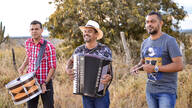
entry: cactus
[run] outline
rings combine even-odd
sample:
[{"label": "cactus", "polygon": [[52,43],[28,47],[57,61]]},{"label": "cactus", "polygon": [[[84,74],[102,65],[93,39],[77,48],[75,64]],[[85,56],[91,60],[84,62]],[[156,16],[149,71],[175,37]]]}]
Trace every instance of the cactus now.
[{"label": "cactus", "polygon": [[6,36],[8,37],[4,37],[5,30],[5,26],[2,25],[2,21],[0,24],[0,45],[4,42],[10,37]]}]

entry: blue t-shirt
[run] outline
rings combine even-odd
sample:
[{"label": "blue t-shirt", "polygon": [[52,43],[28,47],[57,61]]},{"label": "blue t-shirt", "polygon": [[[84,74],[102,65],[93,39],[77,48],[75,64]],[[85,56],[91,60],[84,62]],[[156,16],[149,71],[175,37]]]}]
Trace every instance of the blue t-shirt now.
[{"label": "blue t-shirt", "polygon": [[[144,40],[141,47],[141,58],[143,58],[144,59],[146,64],[150,64],[159,66],[164,65],[166,65],[172,63],[172,58],[180,56],[182,56],[178,45],[175,38],[164,33],[161,37],[155,40],[151,40],[151,38],[150,37]],[[171,93],[175,94],[177,91],[177,72],[153,72],[155,73],[147,74],[147,76],[148,78],[146,90],[149,92],[154,93],[163,93],[161,92]]]}]

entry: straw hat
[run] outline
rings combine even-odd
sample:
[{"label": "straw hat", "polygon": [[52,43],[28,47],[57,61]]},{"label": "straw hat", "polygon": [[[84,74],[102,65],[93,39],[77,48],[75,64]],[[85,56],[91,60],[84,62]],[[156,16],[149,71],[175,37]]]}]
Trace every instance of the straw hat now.
[{"label": "straw hat", "polygon": [[96,29],[98,33],[97,40],[101,39],[103,37],[103,33],[100,28],[98,23],[96,21],[90,20],[89,20],[85,26],[81,26],[79,27],[82,32],[84,31],[84,29],[88,28],[92,28]]}]

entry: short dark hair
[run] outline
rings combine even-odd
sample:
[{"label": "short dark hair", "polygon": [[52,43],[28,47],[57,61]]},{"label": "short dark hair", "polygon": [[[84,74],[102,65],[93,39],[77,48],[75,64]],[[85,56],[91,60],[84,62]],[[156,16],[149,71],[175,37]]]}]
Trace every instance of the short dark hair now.
[{"label": "short dark hair", "polygon": [[160,13],[158,12],[153,11],[151,12],[146,16],[157,15],[158,19],[161,21],[162,21],[162,17]]},{"label": "short dark hair", "polygon": [[32,21],[30,25],[34,25],[39,24],[41,29],[42,29],[42,25],[40,21],[35,20],[33,21]]}]

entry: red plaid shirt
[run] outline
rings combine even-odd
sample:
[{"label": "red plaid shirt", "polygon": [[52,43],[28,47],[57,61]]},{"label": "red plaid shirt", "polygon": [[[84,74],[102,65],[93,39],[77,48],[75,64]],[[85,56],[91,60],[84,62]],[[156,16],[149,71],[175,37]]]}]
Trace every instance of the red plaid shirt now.
[{"label": "red plaid shirt", "polygon": [[[48,75],[49,71],[51,68],[55,68],[56,70],[56,56],[55,47],[48,41],[47,40],[46,48],[42,58],[41,63],[39,67],[36,72],[36,78],[37,78],[39,83],[42,84],[46,79]],[[35,45],[35,44],[32,38],[31,38],[27,40],[25,44],[26,46],[26,52],[29,59],[29,61],[27,73],[32,72],[36,71],[35,70],[35,64],[38,56],[38,52],[39,54],[41,44],[45,43],[43,38],[39,41],[39,43]]]}]

